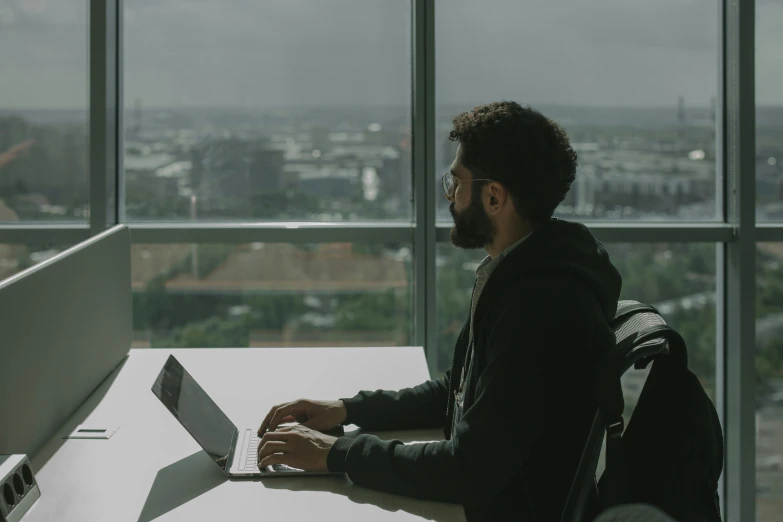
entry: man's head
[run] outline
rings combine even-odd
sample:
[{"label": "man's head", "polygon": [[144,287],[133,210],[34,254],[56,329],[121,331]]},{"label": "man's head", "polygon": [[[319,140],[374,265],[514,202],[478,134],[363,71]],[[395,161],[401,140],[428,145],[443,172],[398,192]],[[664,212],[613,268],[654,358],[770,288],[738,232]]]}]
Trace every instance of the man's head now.
[{"label": "man's head", "polygon": [[492,244],[497,234],[514,230],[532,230],[549,220],[560,202],[564,199],[575,177],[577,158],[563,129],[554,122],[529,107],[525,108],[514,102],[503,101],[479,106],[455,117],[449,139],[459,142],[456,157],[444,179],[448,198],[451,202],[450,211],[456,223],[451,232],[451,242],[459,247],[468,249],[485,247]]}]

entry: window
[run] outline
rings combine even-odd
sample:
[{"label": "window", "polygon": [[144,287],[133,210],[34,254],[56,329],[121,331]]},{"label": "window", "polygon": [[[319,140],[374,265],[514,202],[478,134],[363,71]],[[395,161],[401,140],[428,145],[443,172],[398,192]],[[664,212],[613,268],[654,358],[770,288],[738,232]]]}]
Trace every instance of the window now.
[{"label": "window", "polygon": [[[716,354],[716,284],[715,273],[716,249],[713,244],[683,243],[635,244],[607,244],[607,249],[613,262],[622,276],[623,284],[620,299],[629,299],[651,304],[656,308],[667,323],[682,335],[688,349],[688,366],[699,379],[710,398],[717,407],[715,358]],[[627,411],[634,405],[648,371],[630,369],[624,378]]]},{"label": "window", "polygon": [[188,220],[339,221],[411,219],[410,30],[410,3],[405,1],[355,0],[244,2],[240,9],[227,9],[221,0],[170,3],[145,0],[125,1],[125,215],[132,220]]},{"label": "window", "polygon": [[[757,387],[756,414],[756,500],[757,520],[761,522],[777,521],[783,517],[783,413],[783,343],[780,336],[783,312],[783,243],[759,243],[757,249],[756,272],[757,283],[756,308],[756,365]],[[783,21],[783,3],[760,0],[756,2],[756,40],[755,44],[756,90],[756,214],[758,221],[775,222],[783,221],[783,95],[780,86],[783,81],[783,36],[779,30]]]},{"label": "window", "polygon": [[783,338],[781,334],[783,328],[783,243],[760,243],[757,250],[757,303],[756,348],[757,391],[756,412],[756,461],[757,519],[761,522],[779,521],[783,515]]},{"label": "window", "polygon": [[342,243],[300,245],[276,243],[236,244],[133,244],[132,249],[132,274],[134,326],[134,347],[235,347],[412,345],[411,245],[373,245]]},{"label": "window", "polygon": [[[713,221],[718,218],[715,164],[715,109],[718,80],[718,2],[705,0],[651,2],[610,0],[580,2],[560,0],[506,1],[441,0],[436,3],[436,120],[437,165],[440,172],[447,170],[456,153],[456,144],[448,140],[452,116],[479,104],[506,99],[532,106],[562,124],[579,156],[578,179],[557,214],[582,221],[593,219]],[[438,218],[449,221],[447,201],[438,197]]]},{"label": "window", "polygon": [[783,23],[783,6],[778,2],[760,0],[756,4],[756,118],[757,130],[756,134],[757,148],[756,160],[757,204],[757,218],[762,221],[781,221],[783,217],[783,92],[780,87],[783,82],[783,37],[779,29]]},{"label": "window", "polygon": [[0,3],[0,66],[2,73],[0,92],[0,223],[23,221],[85,221],[89,215],[88,162],[88,49],[88,29],[87,0],[71,0],[59,2],[31,2],[13,1]]},{"label": "window", "polygon": [[29,245],[0,243],[0,281],[50,258],[51,257],[68,248],[71,245]]}]

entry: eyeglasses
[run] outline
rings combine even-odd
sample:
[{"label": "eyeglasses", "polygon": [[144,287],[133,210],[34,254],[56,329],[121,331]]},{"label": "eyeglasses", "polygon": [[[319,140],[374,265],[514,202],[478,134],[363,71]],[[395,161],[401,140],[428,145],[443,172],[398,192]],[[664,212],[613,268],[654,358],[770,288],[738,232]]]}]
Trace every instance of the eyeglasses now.
[{"label": "eyeglasses", "polygon": [[[458,179],[449,172],[445,172],[442,176],[442,183],[443,189],[447,198],[453,197],[455,190],[459,183]],[[496,180],[482,178],[472,179],[471,182],[480,181],[489,181],[491,182]]]}]

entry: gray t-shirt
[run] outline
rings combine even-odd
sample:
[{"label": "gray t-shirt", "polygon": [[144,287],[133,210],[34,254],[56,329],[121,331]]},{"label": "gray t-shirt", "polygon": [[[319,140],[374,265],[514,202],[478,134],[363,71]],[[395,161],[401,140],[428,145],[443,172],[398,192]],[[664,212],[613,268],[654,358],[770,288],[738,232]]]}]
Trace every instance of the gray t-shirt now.
[{"label": "gray t-shirt", "polygon": [[473,322],[476,306],[480,296],[489,278],[505,257],[530,236],[530,233],[508,247],[495,258],[489,256],[485,257],[476,269],[476,284],[473,293],[471,305],[468,352],[466,355],[466,360],[463,365],[458,388],[455,392],[455,402],[454,406],[452,428],[451,432],[453,437],[456,431],[456,427],[463,413],[464,395],[464,380],[469,373],[473,362],[475,349],[473,341]]}]

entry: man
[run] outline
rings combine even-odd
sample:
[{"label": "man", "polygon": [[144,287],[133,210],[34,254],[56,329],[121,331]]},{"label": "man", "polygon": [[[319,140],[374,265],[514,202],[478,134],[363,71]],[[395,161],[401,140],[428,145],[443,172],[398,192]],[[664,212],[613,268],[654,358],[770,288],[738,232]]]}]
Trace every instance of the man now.
[{"label": "man", "polygon": [[[455,117],[450,139],[459,142],[455,160],[442,180],[455,224],[451,231],[451,243],[466,249],[484,248],[488,254],[477,270],[470,312],[455,347],[452,367],[443,378],[399,391],[362,391],[354,397],[325,402],[302,400],[273,407],[260,426],[259,464],[285,463],[298,468],[343,471],[357,485],[424,499],[462,503],[470,520],[495,520],[512,515],[514,520],[558,520],[596,408],[591,392],[597,361],[615,342],[607,321],[614,317],[622,280],[602,247],[584,226],[551,218],[576,176],[576,156],[563,129],[539,113],[510,101],[481,106]],[[333,438],[318,432],[343,423],[373,430],[443,427],[446,441],[406,445],[368,435]],[[303,423],[271,432],[281,423],[295,421]]]}]

